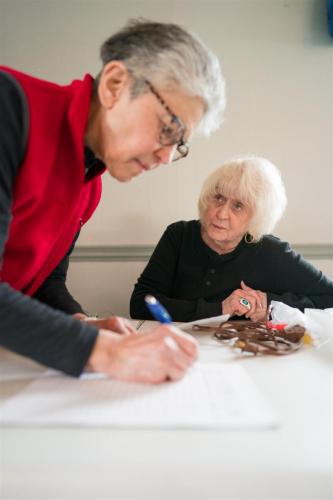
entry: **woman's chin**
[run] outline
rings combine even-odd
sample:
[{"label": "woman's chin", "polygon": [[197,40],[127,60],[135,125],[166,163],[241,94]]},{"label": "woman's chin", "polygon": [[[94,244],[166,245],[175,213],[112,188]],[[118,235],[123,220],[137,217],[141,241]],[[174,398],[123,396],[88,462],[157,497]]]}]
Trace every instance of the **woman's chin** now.
[{"label": "woman's chin", "polygon": [[209,235],[211,239],[218,243],[223,243],[228,240],[228,235],[226,231],[224,230],[215,230]]},{"label": "woman's chin", "polygon": [[135,177],[141,173],[142,172],[131,172],[114,169],[111,167],[108,171],[111,176],[112,177],[119,182],[125,183],[130,181]]}]

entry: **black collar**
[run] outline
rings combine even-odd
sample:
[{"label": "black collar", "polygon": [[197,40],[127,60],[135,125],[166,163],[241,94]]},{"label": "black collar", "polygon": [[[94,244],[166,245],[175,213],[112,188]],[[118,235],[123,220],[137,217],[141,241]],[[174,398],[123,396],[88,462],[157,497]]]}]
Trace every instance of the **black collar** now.
[{"label": "black collar", "polygon": [[104,163],[100,160],[96,158],[92,150],[86,146],[84,149],[85,170],[85,174],[86,182],[87,182],[96,176],[99,175],[104,172],[105,168],[105,167]]}]

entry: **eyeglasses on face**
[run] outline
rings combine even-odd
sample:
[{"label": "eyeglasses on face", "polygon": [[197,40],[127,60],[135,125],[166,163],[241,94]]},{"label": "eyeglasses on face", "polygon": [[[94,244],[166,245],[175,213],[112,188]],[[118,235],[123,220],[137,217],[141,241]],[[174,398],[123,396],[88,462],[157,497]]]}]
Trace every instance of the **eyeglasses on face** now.
[{"label": "eyeglasses on face", "polygon": [[159,142],[162,146],[167,146],[176,145],[176,149],[172,158],[172,161],[176,161],[181,159],[187,156],[189,152],[189,147],[184,140],[185,126],[182,121],[178,116],[174,114],[164,100],[155,89],[151,83],[146,79],[145,82],[151,91],[161,104],[168,114],[170,118],[170,122],[167,124],[163,124],[160,131]]}]

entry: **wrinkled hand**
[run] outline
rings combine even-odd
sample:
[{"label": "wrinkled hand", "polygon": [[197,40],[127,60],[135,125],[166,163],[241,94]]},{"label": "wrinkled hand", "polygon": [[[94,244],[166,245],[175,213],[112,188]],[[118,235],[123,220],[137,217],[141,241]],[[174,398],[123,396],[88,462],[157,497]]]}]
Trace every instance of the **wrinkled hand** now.
[{"label": "wrinkled hand", "polygon": [[[267,314],[267,294],[258,290],[255,290],[249,287],[241,280],[241,288],[234,291],[222,303],[223,314],[229,314],[232,316],[241,316],[245,315],[246,318],[249,318],[253,321],[261,321],[265,319]],[[240,298],[245,298],[250,304],[250,309],[240,303]]]},{"label": "wrinkled hand", "polygon": [[121,334],[126,335],[130,335],[137,334],[137,332],[129,320],[125,318],[117,316],[112,316],[108,318],[90,318],[82,313],[74,314],[74,317],[91,325],[99,329],[103,329],[112,331]]},{"label": "wrinkled hand", "polygon": [[194,338],[173,326],[160,325],[152,331],[139,333],[134,336],[121,336],[113,334],[107,330],[100,330],[93,350],[88,362],[88,368],[108,374],[117,379],[127,381],[156,384],[168,380],[178,380],[182,378],[187,370],[197,358],[198,352],[198,344]]},{"label": "wrinkled hand", "polygon": [[251,305],[251,309],[244,315],[254,321],[261,321],[266,319],[267,313],[267,294],[259,290],[255,290],[245,285],[244,281],[241,281],[241,285],[243,292],[247,294],[245,298],[249,301]]}]

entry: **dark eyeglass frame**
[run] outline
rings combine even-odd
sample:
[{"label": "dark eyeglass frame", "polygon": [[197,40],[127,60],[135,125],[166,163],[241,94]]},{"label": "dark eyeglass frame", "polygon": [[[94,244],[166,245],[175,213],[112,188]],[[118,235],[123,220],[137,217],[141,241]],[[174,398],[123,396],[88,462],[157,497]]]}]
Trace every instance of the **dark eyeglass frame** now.
[{"label": "dark eyeglass frame", "polygon": [[175,124],[178,130],[181,135],[179,140],[175,139],[172,143],[163,137],[163,130],[161,131],[159,141],[162,146],[167,146],[176,145],[176,148],[178,155],[173,158],[172,161],[177,161],[187,156],[189,152],[189,148],[188,144],[184,140],[184,135],[186,127],[180,118],[172,112],[170,108],[156,90],[149,80],[144,80],[149,89],[157,99],[170,116],[172,124]]}]

